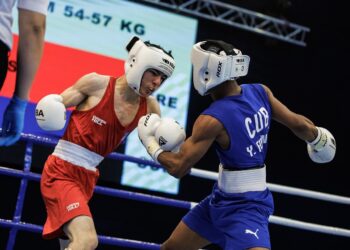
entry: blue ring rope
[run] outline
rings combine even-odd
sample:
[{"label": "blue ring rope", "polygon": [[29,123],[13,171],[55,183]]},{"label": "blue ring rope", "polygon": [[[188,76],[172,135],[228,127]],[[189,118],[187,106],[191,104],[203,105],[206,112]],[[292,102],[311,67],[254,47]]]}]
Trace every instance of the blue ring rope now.
[{"label": "blue ring rope", "polygon": [[[15,212],[12,220],[7,220],[0,218],[0,226],[3,227],[10,228],[10,232],[6,250],[12,250],[14,246],[18,230],[28,231],[38,233],[42,233],[43,226],[22,222],[21,218],[28,181],[29,180],[40,181],[42,175],[30,172],[32,157],[33,143],[45,145],[55,146],[58,141],[57,139],[34,135],[32,134],[23,134],[21,139],[27,142],[24,160],[24,170],[19,170],[3,167],[0,166],[0,174],[17,178],[21,178],[21,183],[16,205]],[[178,200],[145,194],[99,186],[96,186],[94,192],[100,194],[115,197],[163,205],[181,208],[189,210],[192,206],[191,202]],[[99,243],[139,249],[160,249],[160,245],[158,244],[114,237],[98,235]],[[142,159],[114,152],[106,157],[116,160],[120,160],[133,162],[141,164],[154,166],[160,168],[162,166],[152,161]]]},{"label": "blue ring rope", "polygon": [[[160,249],[160,245],[158,244],[133,240],[114,237],[106,236],[104,236],[98,235],[99,243],[104,244],[133,248],[142,249]],[[17,222],[17,223],[10,220],[0,219],[0,226],[13,229],[27,231],[37,233],[42,233],[43,227],[38,225],[32,224],[31,223]]]}]

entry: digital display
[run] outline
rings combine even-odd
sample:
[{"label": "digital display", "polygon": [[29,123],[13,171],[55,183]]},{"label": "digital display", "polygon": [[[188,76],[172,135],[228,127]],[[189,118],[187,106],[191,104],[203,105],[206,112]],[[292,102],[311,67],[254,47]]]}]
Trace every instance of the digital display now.
[{"label": "digital display", "polygon": [[[26,117],[25,132],[55,136],[61,136],[64,131],[52,132],[46,132],[39,129],[35,122],[33,107],[43,96],[54,93],[59,93],[76,82],[80,77],[88,73],[95,72],[108,75],[119,76],[124,73],[124,61],[127,56],[126,45],[133,36],[137,36],[144,41],[148,41],[160,45],[167,50],[171,50],[176,62],[176,66],[173,76],[154,94],[160,104],[162,116],[174,117],[185,128],[190,94],[191,73],[190,50],[195,41],[198,20],[126,1],[96,0],[54,0],[49,2],[47,20],[44,52],[39,69],[31,89],[30,96],[31,105],[27,109]],[[124,161],[121,182],[124,185],[177,194],[179,181],[169,175],[162,169],[153,169],[149,166],[144,166]],[[16,65],[15,61],[18,36],[17,9],[14,7],[14,22],[13,27],[14,43],[10,58],[8,75],[1,93],[3,97],[11,97],[14,89]],[[148,159],[150,158],[139,140],[135,131],[128,136],[125,147],[125,154]],[[5,103],[5,98],[1,98],[0,102]]]}]

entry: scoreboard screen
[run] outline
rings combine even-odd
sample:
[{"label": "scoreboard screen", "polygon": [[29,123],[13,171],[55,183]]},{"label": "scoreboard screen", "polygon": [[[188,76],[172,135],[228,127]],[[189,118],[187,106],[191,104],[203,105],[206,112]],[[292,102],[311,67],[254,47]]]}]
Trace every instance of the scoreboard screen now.
[{"label": "scoreboard screen", "polygon": [[[177,120],[182,126],[186,127],[186,123],[190,93],[191,75],[190,50],[195,41],[197,30],[197,20],[195,19],[131,2],[118,0],[51,0],[48,9],[44,51],[41,63],[30,92],[30,104],[27,109],[24,132],[55,137],[61,136],[64,130],[53,132],[42,131],[36,124],[34,114],[34,106],[43,96],[54,93],[59,93],[76,82],[79,78],[85,74],[93,72],[115,76],[121,76],[124,72],[124,61],[127,56],[126,45],[133,36],[137,36],[144,41],[148,41],[160,45],[167,50],[171,50],[176,62],[176,67],[173,75],[154,95],[159,102],[161,108],[162,116],[170,116]],[[162,169],[156,169],[146,166],[124,161],[121,181],[123,185],[176,194],[178,190],[179,181],[169,175]],[[14,88],[16,69],[16,54],[18,39],[17,9],[14,8],[14,22],[13,26],[14,44],[11,52],[7,79],[1,92],[0,105],[1,114],[13,92]],[[125,142],[125,154],[143,158],[150,159],[134,131],[127,138]]]}]

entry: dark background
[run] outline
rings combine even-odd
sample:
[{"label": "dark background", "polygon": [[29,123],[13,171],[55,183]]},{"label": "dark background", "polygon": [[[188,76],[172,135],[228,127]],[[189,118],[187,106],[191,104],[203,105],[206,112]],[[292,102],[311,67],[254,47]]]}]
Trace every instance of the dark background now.
[{"label": "dark background", "polygon": [[[317,125],[329,129],[337,140],[337,155],[331,163],[319,165],[312,162],[308,157],[305,143],[297,138],[285,127],[274,121],[269,138],[269,150],[266,161],[268,168],[268,182],[350,197],[349,176],[346,161],[346,131],[347,125],[345,121],[349,105],[346,101],[347,91],[347,75],[349,63],[347,64],[349,23],[345,21],[345,4],[329,0],[321,1],[290,0],[288,8],[281,8],[281,1],[266,1],[238,0],[228,2],[257,11],[282,18],[310,28],[311,32],[306,35],[306,48],[275,40],[253,33],[199,18],[199,27],[197,41],[205,39],[218,39],[233,43],[238,48],[251,57],[250,71],[247,77],[241,79],[240,83],[259,82],[268,85],[276,96],[292,110],[308,117]],[[187,211],[182,209],[115,198],[111,198],[96,194],[90,202],[98,234],[151,242],[160,243],[165,240]],[[350,228],[349,209],[346,205],[320,201],[282,194],[274,193],[275,205],[275,215],[314,223],[343,228]],[[273,249],[349,249],[350,238],[317,233],[270,224],[271,238]],[[213,182],[188,176],[181,180],[180,191],[178,196],[123,187],[117,182],[110,181],[120,178],[120,170],[116,170],[114,161],[107,159],[100,166],[101,176],[98,185],[102,185],[189,201],[199,201],[210,193]],[[29,223],[43,225],[45,218],[45,210],[40,194],[39,183],[30,181],[28,187],[22,220]],[[12,219],[18,192],[20,180],[12,177],[0,176],[0,218]],[[15,249],[25,249],[29,246],[34,249],[58,249],[57,240],[44,241],[38,233],[18,232]],[[22,169],[25,142],[20,142],[13,146],[0,149],[0,165]],[[200,97],[192,87],[188,122],[187,135],[191,135],[191,129],[196,118],[211,102],[210,97]],[[46,157],[52,152],[53,148],[35,145],[32,171],[40,173]],[[212,148],[195,167],[217,172],[218,161]],[[9,229],[0,228],[0,249],[5,249]],[[100,245],[98,249],[123,249]]]}]

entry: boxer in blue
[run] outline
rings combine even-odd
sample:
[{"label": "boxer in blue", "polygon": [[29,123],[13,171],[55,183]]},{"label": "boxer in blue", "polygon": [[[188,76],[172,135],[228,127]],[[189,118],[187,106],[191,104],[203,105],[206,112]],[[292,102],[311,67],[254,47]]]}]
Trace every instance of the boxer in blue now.
[{"label": "boxer in blue", "polygon": [[180,178],[189,172],[191,167],[195,165],[213,143],[220,161],[218,181],[214,185],[212,193],[203,200],[185,216],[168,239],[162,245],[162,249],[176,249],[186,250],[202,248],[209,244],[214,243],[227,250],[260,250],[271,249],[268,225],[269,216],[273,213],[274,207],[272,195],[266,184],[266,171],[265,160],[267,149],[268,135],[272,119],[281,123],[287,127],[299,138],[306,141],[309,155],[314,162],[323,163],[331,161],[335,155],[336,147],[334,138],[328,130],[316,126],[307,118],[290,110],[275,97],[267,86],[260,84],[239,84],[235,79],[247,75],[250,58],[230,44],[220,41],[208,40],[197,43],[193,46],[191,58],[193,66],[193,83],[200,95],[210,94],[214,102],[196,119],[190,138],[189,136],[176,152],[170,152],[166,150],[173,149],[172,145],[167,145],[167,149],[163,148],[164,141],[176,144],[182,141],[174,139],[181,132],[165,128],[159,120],[159,116],[152,114],[141,118],[138,127],[139,137],[150,155],[157,161],[164,166],[171,175]]}]

